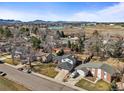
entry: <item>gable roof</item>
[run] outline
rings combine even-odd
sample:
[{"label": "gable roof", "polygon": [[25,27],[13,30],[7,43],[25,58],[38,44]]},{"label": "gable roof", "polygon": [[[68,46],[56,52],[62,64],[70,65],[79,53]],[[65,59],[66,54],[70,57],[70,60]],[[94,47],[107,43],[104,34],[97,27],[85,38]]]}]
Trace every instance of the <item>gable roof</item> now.
[{"label": "gable roof", "polygon": [[59,62],[58,67],[62,69],[65,69],[70,71],[75,67],[76,63],[76,59],[73,57],[71,56],[73,55],[66,55],[62,56],[56,57],[55,61],[56,60]]},{"label": "gable roof", "polygon": [[75,68],[77,69],[81,69],[85,67],[90,68],[102,69],[103,70],[107,72],[108,74],[109,72],[111,76],[112,75],[118,72],[118,70],[109,65],[104,63],[99,63],[101,62],[97,63],[89,62],[91,63],[82,64]]},{"label": "gable roof", "polygon": [[[73,61],[73,65],[74,64],[76,63],[76,59],[74,57],[73,58],[71,54],[69,55],[57,56],[53,58],[53,60],[57,60],[58,62],[62,62],[63,60],[64,59],[69,59]],[[68,60],[66,60],[66,61],[67,61]]]},{"label": "gable roof", "polygon": [[71,71],[72,70],[74,66],[67,62],[63,63],[58,64],[58,68],[59,68]]}]

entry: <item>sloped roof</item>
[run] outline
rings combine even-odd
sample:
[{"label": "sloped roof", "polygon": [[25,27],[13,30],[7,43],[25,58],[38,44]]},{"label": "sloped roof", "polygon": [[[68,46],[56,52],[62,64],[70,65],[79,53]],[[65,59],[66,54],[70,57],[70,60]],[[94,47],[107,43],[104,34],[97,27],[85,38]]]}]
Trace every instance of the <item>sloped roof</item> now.
[{"label": "sloped roof", "polygon": [[101,62],[97,63],[89,62],[91,63],[82,64],[75,68],[77,69],[81,69],[85,67],[92,68],[101,69],[109,73],[111,74],[109,75],[112,75],[118,72],[118,70],[109,65],[104,63],[99,63]]},{"label": "sloped roof", "polygon": [[58,62],[62,62],[62,59],[66,59],[67,58],[73,61],[73,64],[76,64],[76,59],[72,57],[71,53],[70,55],[57,56],[53,58],[53,60],[57,60]]},{"label": "sloped roof", "polygon": [[76,59],[71,56],[73,55],[66,55],[62,56],[59,56],[54,59],[54,60],[58,60],[59,62],[58,67],[64,69],[71,71],[75,66],[76,62]]},{"label": "sloped roof", "polygon": [[73,69],[73,65],[69,64],[71,63],[66,62],[64,63],[62,63],[58,64],[58,66],[59,68],[71,71]]}]

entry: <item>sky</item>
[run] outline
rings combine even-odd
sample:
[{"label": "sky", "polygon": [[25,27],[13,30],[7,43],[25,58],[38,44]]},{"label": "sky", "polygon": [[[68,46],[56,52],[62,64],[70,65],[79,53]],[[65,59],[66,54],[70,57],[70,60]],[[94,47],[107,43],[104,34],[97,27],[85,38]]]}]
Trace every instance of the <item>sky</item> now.
[{"label": "sky", "polygon": [[24,21],[42,20],[49,21],[84,21],[107,22],[124,22],[124,3],[114,2],[0,2],[0,19],[12,19]]}]

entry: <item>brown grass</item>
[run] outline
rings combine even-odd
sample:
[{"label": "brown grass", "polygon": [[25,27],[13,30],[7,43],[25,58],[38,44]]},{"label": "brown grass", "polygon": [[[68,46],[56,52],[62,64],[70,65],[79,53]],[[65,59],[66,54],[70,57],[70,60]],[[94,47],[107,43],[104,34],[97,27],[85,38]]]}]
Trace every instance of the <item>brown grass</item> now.
[{"label": "brown grass", "polygon": [[77,84],[76,82],[76,86],[83,88],[90,91],[109,91],[110,89],[110,84],[102,80],[97,81],[96,84],[95,84],[83,79],[81,79]]},{"label": "brown grass", "polygon": [[123,30],[124,32],[124,27],[113,25],[115,26],[103,25],[97,25],[95,26],[87,26],[84,28],[84,32],[85,31],[87,36],[91,35],[92,34],[94,30],[98,30],[98,32],[101,32],[99,33],[106,35],[104,34],[117,35],[122,35],[123,36],[124,35]]},{"label": "brown grass", "polygon": [[29,91],[29,89],[25,88],[25,87],[14,82],[5,78],[1,77],[0,78],[0,91]]},{"label": "brown grass", "polygon": [[53,78],[59,73],[56,71],[55,70],[56,65],[51,63],[47,63],[49,64],[42,64],[33,66],[33,71],[34,71],[47,76]]}]

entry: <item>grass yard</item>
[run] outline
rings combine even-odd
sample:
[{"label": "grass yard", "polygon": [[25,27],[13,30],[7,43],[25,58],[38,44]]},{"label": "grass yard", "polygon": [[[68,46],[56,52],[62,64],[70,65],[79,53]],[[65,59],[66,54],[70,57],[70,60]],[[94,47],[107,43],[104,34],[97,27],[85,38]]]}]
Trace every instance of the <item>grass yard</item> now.
[{"label": "grass yard", "polygon": [[15,60],[14,63],[11,58],[8,58],[4,60],[4,62],[12,65],[16,65],[15,66],[19,64],[19,60]]},{"label": "grass yard", "polygon": [[8,55],[8,53],[1,53],[0,56],[2,56],[3,57]]},{"label": "grass yard", "polygon": [[0,78],[0,91],[29,91],[29,89],[25,88],[25,87],[14,82],[5,78],[1,77]]},{"label": "grass yard", "polygon": [[52,63],[47,63],[49,64],[41,64],[33,66],[33,70],[34,72],[38,72],[39,73],[47,76],[53,78],[59,73],[56,71],[55,70],[56,65]]},{"label": "grass yard", "polygon": [[76,82],[76,86],[83,88],[90,91],[109,91],[110,89],[110,84],[102,80],[97,81],[97,82],[98,83],[94,84],[86,80],[82,79],[77,83]]}]

